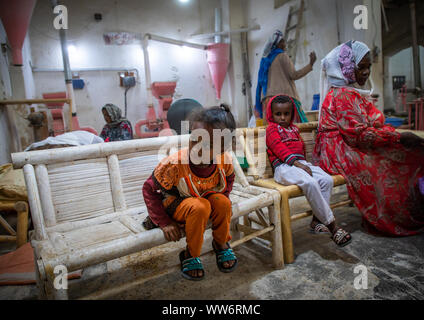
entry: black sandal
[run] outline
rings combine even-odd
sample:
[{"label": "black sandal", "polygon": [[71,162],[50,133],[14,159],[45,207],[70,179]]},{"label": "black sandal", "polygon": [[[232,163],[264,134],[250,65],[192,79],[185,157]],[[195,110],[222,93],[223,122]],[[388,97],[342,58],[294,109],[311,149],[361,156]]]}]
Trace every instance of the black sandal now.
[{"label": "black sandal", "polygon": [[331,234],[330,229],[329,231],[328,227],[321,223],[317,223],[313,229],[311,226],[309,232],[313,234],[319,235],[322,234]]},{"label": "black sandal", "polygon": [[[351,242],[352,238],[352,236],[346,231],[340,228],[331,236],[332,239],[338,246],[343,247],[347,245]],[[342,241],[345,240],[348,235],[350,238],[344,242]]]},{"label": "black sandal", "polygon": [[[227,249],[222,250],[218,250],[215,246],[214,241],[212,241],[212,246],[214,251],[216,255],[216,261],[218,268],[221,272],[228,273],[233,272],[236,267],[238,262],[236,257],[228,242],[226,243],[228,247]],[[234,261],[234,263],[231,267],[227,268],[223,266],[223,262]]]},{"label": "black sandal", "polygon": [[[181,264],[181,273],[183,277],[189,280],[195,281],[199,281],[203,279],[205,274],[200,258],[195,258],[191,257],[186,259],[185,256],[185,251],[184,249],[181,253],[180,251],[179,257]],[[187,272],[192,270],[202,270],[203,272],[202,276],[200,276],[194,277],[188,274]]]}]

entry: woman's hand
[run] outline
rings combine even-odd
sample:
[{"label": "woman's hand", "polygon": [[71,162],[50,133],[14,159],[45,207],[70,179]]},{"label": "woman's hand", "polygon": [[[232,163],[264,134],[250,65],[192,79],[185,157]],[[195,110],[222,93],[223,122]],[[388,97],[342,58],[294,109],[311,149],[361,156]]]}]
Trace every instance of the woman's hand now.
[{"label": "woman's hand", "polygon": [[401,132],[400,142],[402,145],[408,148],[419,147],[424,147],[424,139],[423,139],[416,135],[410,132],[403,132],[402,134]]},{"label": "woman's hand", "polygon": [[313,176],[312,173],[311,169],[308,166],[304,165],[298,161],[295,161],[293,165],[304,170],[305,171],[311,176]]},{"label": "woman's hand", "polygon": [[178,241],[182,238],[182,234],[181,229],[184,225],[176,223],[178,222],[173,221],[168,225],[160,229],[162,230],[167,241]]},{"label": "woman's hand", "polygon": [[310,65],[313,66],[317,59],[315,51],[313,51],[309,54],[310,60]]}]

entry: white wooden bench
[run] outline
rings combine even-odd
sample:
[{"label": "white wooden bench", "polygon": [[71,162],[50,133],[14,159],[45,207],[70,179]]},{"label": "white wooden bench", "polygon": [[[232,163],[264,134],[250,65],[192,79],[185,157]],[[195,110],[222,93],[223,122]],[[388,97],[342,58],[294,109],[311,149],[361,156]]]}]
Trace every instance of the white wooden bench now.
[{"label": "white wooden bench", "polygon": [[[142,194],[142,186],[160,160],[159,153],[163,156],[175,151],[183,144],[188,145],[188,135],[134,140],[65,148],[17,153],[12,154],[14,168],[23,168],[34,227],[34,233],[31,243],[34,249],[37,280],[41,298],[68,299],[67,290],[54,288],[54,268],[59,265],[65,266],[69,272],[161,245],[167,242],[161,229],[145,230],[141,224],[147,214]],[[272,255],[273,265],[277,268],[282,268],[284,264],[281,235],[280,208],[280,195],[276,191],[249,185],[237,161],[233,161],[235,166],[236,180],[231,198],[233,205],[232,230],[242,231],[244,236],[232,242],[234,247],[255,237],[268,237],[272,244]],[[266,225],[261,229],[250,229],[238,224],[239,218],[252,212],[263,215],[262,207],[267,209]]]},{"label": "white wooden bench", "polygon": [[[281,215],[283,242],[283,246],[285,263],[290,263],[294,262],[294,255],[292,235],[291,222],[313,215],[311,210],[293,215],[291,215],[290,210],[289,199],[304,196],[301,188],[296,185],[286,186],[279,184],[274,180],[272,168],[266,152],[266,127],[259,127],[257,128],[245,128],[240,131],[239,139],[246,156],[247,161],[249,165],[248,176],[249,182],[253,185],[271,189],[278,190],[281,196]],[[306,155],[307,161],[311,162],[311,156],[315,145],[318,122],[303,123],[296,124],[305,143]],[[346,181],[343,176],[339,175],[332,176],[335,187],[345,185]],[[332,208],[348,205],[352,203],[348,196],[347,198],[333,203],[329,206]]]}]

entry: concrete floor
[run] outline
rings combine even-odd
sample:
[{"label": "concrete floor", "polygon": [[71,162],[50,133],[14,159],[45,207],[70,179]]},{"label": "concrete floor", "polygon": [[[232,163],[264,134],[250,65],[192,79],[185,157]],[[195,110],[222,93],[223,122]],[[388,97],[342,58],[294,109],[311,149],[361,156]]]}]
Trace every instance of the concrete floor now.
[{"label": "concrete floor", "polygon": [[[333,210],[340,225],[353,234],[353,241],[344,248],[337,247],[328,236],[308,234],[309,218],[293,222],[293,234],[296,259],[294,263],[286,266],[281,270],[274,270],[271,265],[271,251],[266,241],[253,240],[234,249],[239,261],[238,269],[229,275],[217,271],[214,254],[207,254],[202,259],[207,278],[198,282],[187,281],[180,276],[178,265],[178,252],[186,245],[184,241],[164,245],[157,249],[135,254],[85,269],[82,278],[69,281],[69,295],[70,299],[205,299],[379,299],[424,299],[424,235],[402,238],[378,237],[366,234],[361,227],[361,219],[358,210],[353,207],[344,207]],[[0,299],[37,299],[37,289],[35,285],[0,287]],[[354,289],[354,278],[363,273],[355,273],[354,268],[359,265],[364,265],[367,269],[367,289]],[[300,211],[305,205],[304,200],[296,200],[292,202]],[[211,235],[207,231],[204,247],[210,249]],[[336,197],[340,197],[344,190],[340,189]]]}]

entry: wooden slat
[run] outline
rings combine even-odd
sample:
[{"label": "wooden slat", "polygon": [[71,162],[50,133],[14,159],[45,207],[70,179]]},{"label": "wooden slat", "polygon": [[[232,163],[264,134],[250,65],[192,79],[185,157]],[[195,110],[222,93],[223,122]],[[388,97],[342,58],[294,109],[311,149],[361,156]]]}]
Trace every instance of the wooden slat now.
[{"label": "wooden slat", "polygon": [[238,240],[231,242],[231,247],[235,247],[256,237],[259,237],[269,241],[271,241],[271,236],[270,238],[269,234],[265,235],[267,233],[274,230],[274,226],[270,226],[260,230],[250,228],[246,226],[239,224],[237,224],[237,229],[242,232],[246,234],[246,236]]},{"label": "wooden slat", "polygon": [[12,236],[0,235],[0,242],[15,242],[16,240],[16,236]]},{"label": "wooden slat", "polygon": [[[312,210],[308,210],[308,211],[291,216],[291,221],[294,221],[299,220],[310,216],[314,213],[313,212]],[[352,200],[348,199],[349,200],[340,201],[336,203],[330,204],[330,208],[333,209],[338,207],[345,206],[352,203]]]},{"label": "wooden slat", "polygon": [[37,180],[37,183],[40,195],[41,206],[42,208],[44,221],[47,227],[55,226],[56,220],[51,191],[47,168],[45,165],[41,164],[35,167],[35,172]]},{"label": "wooden slat", "polygon": [[45,227],[42,210],[41,203],[39,196],[35,173],[33,166],[29,164],[26,164],[23,169],[26,184],[28,193],[28,201],[30,205],[31,211],[31,215],[35,230],[35,240],[43,240],[48,238]]},{"label": "wooden slat", "polygon": [[56,219],[57,223],[63,223],[67,221],[74,221],[91,218],[109,213],[114,212],[113,198],[108,167],[106,158],[100,158],[91,160],[83,160],[47,166],[49,175],[52,199],[54,206]]},{"label": "wooden slat", "polygon": [[17,242],[17,246],[18,248],[25,244],[27,242],[28,226],[28,207],[27,203],[23,201],[18,201],[15,206],[17,213],[17,236],[16,234]]},{"label": "wooden slat", "polygon": [[[281,194],[286,193],[290,198],[302,196],[304,195],[302,189],[296,185],[285,186],[276,182],[273,178],[268,178],[270,179],[262,179],[254,181],[251,183],[253,184],[261,187],[274,189],[278,190]],[[337,186],[345,184],[346,182],[343,176],[339,175],[330,176],[333,178],[333,182],[334,186]]]},{"label": "wooden slat", "polygon": [[26,164],[44,164],[48,165],[58,163],[63,163],[66,161],[78,161],[86,159],[96,159],[108,156],[112,154],[120,155],[137,152],[167,149],[173,146],[184,145],[188,144],[189,135],[181,135],[179,136],[168,136],[153,138],[129,140],[78,146],[54,149],[14,153],[11,155],[14,168],[20,168]]},{"label": "wooden slat", "polygon": [[57,241],[57,248],[62,250],[67,248],[80,249],[84,249],[89,247],[101,245],[103,243],[109,242],[118,239],[124,238],[131,235],[133,233],[119,221],[114,221],[110,223],[97,225],[62,233],[52,234],[55,239],[54,243],[55,247]]},{"label": "wooden slat", "polygon": [[[253,222],[263,227],[265,227],[269,225],[265,223],[265,224],[255,218],[251,216],[244,216],[251,222]],[[249,224],[250,226],[250,223]]]},{"label": "wooden slat", "polygon": [[112,197],[114,205],[115,211],[121,211],[127,208],[121,179],[119,163],[117,155],[112,155],[108,157],[108,164],[110,179],[112,193]]},{"label": "wooden slat", "polygon": [[7,232],[9,232],[10,235],[15,236],[16,234],[15,230],[11,227],[7,221],[0,215],[0,224],[5,228]]},{"label": "wooden slat", "polygon": [[72,100],[65,98],[59,98],[57,99],[35,99],[15,100],[0,100],[0,105],[20,105],[25,104],[29,105],[34,104],[38,104],[57,103],[65,103],[69,104]]},{"label": "wooden slat", "polygon": [[151,175],[154,169],[158,164],[161,158],[155,153],[153,154],[138,154],[136,157],[124,159],[119,161],[120,171],[122,181],[122,185],[126,202],[128,208],[144,206],[144,200],[142,194],[142,188],[144,183]]},{"label": "wooden slat", "polygon": [[257,209],[256,211],[255,209],[255,212],[257,216],[261,222],[262,225],[268,225],[268,224],[265,220],[263,216],[263,211],[262,213],[261,209]]}]

